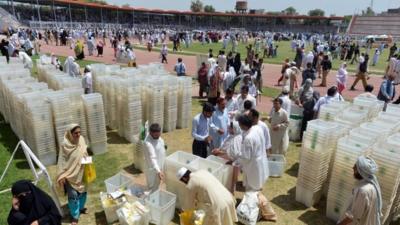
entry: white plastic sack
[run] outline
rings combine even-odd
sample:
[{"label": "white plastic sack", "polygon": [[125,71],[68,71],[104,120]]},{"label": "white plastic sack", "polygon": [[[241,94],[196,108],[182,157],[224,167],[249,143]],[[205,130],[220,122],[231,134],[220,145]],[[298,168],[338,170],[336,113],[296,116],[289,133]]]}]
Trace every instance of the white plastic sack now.
[{"label": "white plastic sack", "polygon": [[245,225],[255,225],[257,222],[259,213],[258,200],[257,192],[246,192],[241,203],[238,206],[236,212],[237,210],[237,215],[239,222],[240,222]]}]

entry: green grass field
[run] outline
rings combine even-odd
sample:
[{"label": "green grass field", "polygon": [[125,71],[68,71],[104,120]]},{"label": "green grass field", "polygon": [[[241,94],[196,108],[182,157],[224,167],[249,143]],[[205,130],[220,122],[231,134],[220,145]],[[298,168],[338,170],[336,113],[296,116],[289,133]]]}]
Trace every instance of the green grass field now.
[{"label": "green grass field", "polygon": [[[333,225],[334,223],[325,217],[325,201],[323,200],[313,208],[307,208],[301,204],[295,201],[295,188],[298,169],[299,153],[301,150],[301,143],[291,143],[286,157],[287,163],[284,175],[280,178],[270,178],[264,187],[263,192],[271,202],[279,218],[276,224],[283,225]],[[94,156],[94,160],[97,172],[97,179],[89,188],[89,196],[87,206],[90,214],[81,216],[80,224],[97,225],[107,224],[104,215],[99,198],[99,192],[105,191],[104,179],[112,176],[122,170],[132,173],[134,177],[139,177],[138,171],[134,169],[133,162],[133,152],[134,146],[119,136],[116,131],[109,130],[107,135],[108,137],[108,152],[102,155]],[[8,188],[19,179],[34,179],[27,164],[23,152],[19,151],[11,165],[10,169],[4,180],[0,185],[0,190]],[[0,171],[3,171],[18,140],[9,126],[0,115]],[[192,138],[190,133],[191,127],[167,133],[162,135],[168,147],[168,155],[180,149],[191,153]],[[0,194],[0,225],[7,224],[6,220],[11,204],[11,193]],[[195,115],[201,111],[201,103],[198,99],[193,99],[192,115]],[[270,97],[274,97],[280,92],[272,88],[263,88],[265,95]],[[55,178],[56,170],[56,166],[49,166],[48,170],[52,178]],[[243,194],[238,191],[234,197],[241,199]],[[40,182],[38,186],[48,190],[44,182]],[[178,216],[175,216],[174,221],[170,224],[179,224]],[[82,61],[78,63],[83,66],[92,62]],[[69,224],[69,218],[63,220],[64,225]],[[65,197],[61,197],[62,203],[66,203]],[[260,222],[257,224],[272,224],[274,223]]]},{"label": "green grass field", "polygon": [[[295,202],[295,190],[296,178],[298,167],[298,157],[300,149],[300,144],[292,143],[287,158],[286,172],[282,178],[272,178],[265,184],[264,193],[272,203],[279,216],[279,220],[278,224],[295,225],[305,224],[322,225],[331,225],[335,224],[324,217],[324,205],[322,203],[315,208],[308,209],[300,203]],[[99,191],[105,191],[104,180],[109,177],[124,169],[129,172],[134,173],[138,173],[133,168],[133,145],[127,142],[113,131],[108,131],[108,153],[94,157],[95,164],[97,172],[97,180],[90,186],[89,191],[88,209],[90,213],[81,217],[81,224],[106,224],[105,216],[102,210],[99,198]],[[5,180],[1,183],[0,188],[2,190],[10,187],[12,183],[19,179],[32,179],[33,177],[24,158],[21,150],[17,155],[17,160],[14,160],[7,175]],[[0,125],[0,171],[4,170],[4,166],[9,159],[10,155],[18,140],[9,126],[2,121]],[[163,134],[163,138],[168,146],[168,155],[177,150],[191,151],[191,144],[192,140],[189,128]],[[6,224],[6,220],[11,204],[11,193],[0,194],[0,224]],[[193,116],[202,109],[198,100],[193,100]],[[56,166],[47,167],[53,179],[55,178]],[[40,187],[48,190],[44,182],[40,182]],[[178,216],[175,218],[172,224],[179,224]],[[242,199],[242,192],[236,194],[237,199]],[[66,199],[62,196],[61,201],[65,203]],[[68,224],[68,219],[65,219],[63,224]],[[258,224],[270,224],[265,222],[261,222]]]},{"label": "green grass field", "polygon": [[[182,46],[182,51],[172,52],[172,43],[167,46],[171,49],[169,52],[171,54],[194,55],[199,54],[208,54],[209,49],[213,49],[214,57],[217,57],[219,50],[222,50],[222,43],[214,43],[202,45],[202,44],[198,42],[193,42],[189,48]],[[264,58],[264,63],[275,64],[282,64],[285,59],[288,58],[291,60],[293,60],[295,56],[295,52],[292,52],[290,45],[290,41],[282,41],[275,44],[279,46],[278,50],[278,54],[276,58]],[[387,64],[386,60],[388,59],[389,50],[385,49],[383,53],[380,57],[377,66],[370,66],[369,69],[370,73],[379,75],[383,74]],[[246,44],[240,43],[238,47],[238,51],[241,55],[242,61],[246,55]],[[342,62],[341,60],[333,60],[333,69],[337,70],[340,66]],[[348,61],[348,69],[351,73],[356,71],[356,63],[352,66]],[[228,47],[225,51],[226,54],[232,50],[232,46],[228,44]],[[369,53],[370,59],[371,63],[374,52],[374,48]],[[145,46],[135,46],[135,48],[146,50]],[[311,50],[310,46],[306,49],[306,53]],[[365,52],[367,50],[362,48],[361,52]],[[155,48],[156,51],[159,51],[159,48]],[[262,51],[259,55],[262,56]]]}]

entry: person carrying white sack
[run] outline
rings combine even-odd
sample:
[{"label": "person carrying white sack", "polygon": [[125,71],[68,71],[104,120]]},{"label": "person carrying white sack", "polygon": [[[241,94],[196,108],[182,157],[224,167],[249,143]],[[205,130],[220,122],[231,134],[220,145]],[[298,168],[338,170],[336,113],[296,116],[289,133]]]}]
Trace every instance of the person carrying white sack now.
[{"label": "person carrying white sack", "polygon": [[22,61],[24,65],[24,68],[32,69],[33,67],[33,63],[31,57],[26,53],[22,51],[18,52],[17,50],[17,53],[19,57]]},{"label": "person carrying white sack", "polygon": [[145,141],[145,149],[144,153],[145,161],[145,170],[144,172],[146,176],[147,184],[149,191],[153,192],[159,189],[160,181],[164,179],[165,175],[164,174],[164,163],[166,155],[165,145],[164,141],[161,137],[161,128],[159,124],[155,123],[149,126],[149,133],[146,137],[144,141]]},{"label": "person carrying white sack", "polygon": [[80,74],[80,69],[79,65],[75,62],[75,59],[71,56],[69,56],[65,62],[64,65],[65,72],[69,75],[73,77],[78,77]]}]

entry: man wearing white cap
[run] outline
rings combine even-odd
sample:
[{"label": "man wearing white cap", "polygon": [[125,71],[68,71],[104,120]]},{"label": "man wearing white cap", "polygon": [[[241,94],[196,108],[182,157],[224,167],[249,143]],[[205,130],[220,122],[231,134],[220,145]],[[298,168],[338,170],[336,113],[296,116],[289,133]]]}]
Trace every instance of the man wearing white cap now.
[{"label": "man wearing white cap", "polygon": [[292,101],[290,100],[289,93],[290,91],[288,86],[284,86],[286,87],[283,87],[281,96],[278,98],[282,99],[283,102],[281,107],[287,112],[288,116],[290,116],[291,112],[291,107]]},{"label": "man wearing white cap", "polygon": [[82,79],[82,88],[84,89],[84,93],[87,94],[93,93],[92,75],[91,71],[91,67],[88,65],[87,65],[84,70],[84,75]]},{"label": "man wearing white cap", "polygon": [[[244,176],[244,184],[246,191],[259,191],[261,190],[269,175],[268,162],[267,160],[265,146],[266,148],[266,142],[264,139],[263,131],[257,126],[253,126],[253,122],[251,118],[247,115],[242,115],[238,117],[239,125],[243,133],[243,139],[241,149],[241,153],[239,159],[239,164],[241,165]],[[250,114],[254,114],[254,110],[253,112]]]},{"label": "man wearing white cap", "polygon": [[355,225],[381,225],[382,205],[382,198],[380,186],[377,179],[375,175],[378,169],[377,165],[374,160],[364,156],[360,156],[357,161],[353,168],[354,176],[358,182],[357,186],[353,189],[353,193],[352,200],[350,205],[345,213],[344,217],[338,225],[346,225],[350,224]]},{"label": "man wearing white cap", "polygon": [[205,211],[204,225],[232,225],[238,221],[235,208],[236,200],[226,188],[212,174],[205,170],[201,170],[193,172],[183,167],[177,172],[177,178],[181,181],[186,184],[190,194],[188,204],[189,202],[188,209],[200,209]]}]

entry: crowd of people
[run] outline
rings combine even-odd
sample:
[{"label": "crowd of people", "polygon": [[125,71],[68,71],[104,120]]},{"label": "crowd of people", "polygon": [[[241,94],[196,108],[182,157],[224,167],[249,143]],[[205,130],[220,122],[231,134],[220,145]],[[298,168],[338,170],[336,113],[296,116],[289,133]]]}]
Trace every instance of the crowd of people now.
[{"label": "crowd of people", "polygon": [[[334,101],[345,101],[341,94],[347,87],[348,76],[347,65],[358,62],[356,79],[349,89],[353,91],[361,79],[365,92],[362,96],[374,98],[390,103],[395,98],[395,86],[400,80],[400,57],[396,45],[390,46],[389,63],[378,96],[372,94],[374,87],[368,84],[368,67],[376,65],[380,55],[385,48],[376,49],[371,64],[368,53],[361,52],[361,48],[346,36],[313,34],[281,34],[266,32],[235,32],[222,31],[216,34],[204,32],[172,32],[159,29],[153,31],[145,30],[95,30],[47,30],[42,33],[29,30],[21,30],[11,35],[8,41],[2,40],[0,47],[2,54],[8,58],[18,55],[28,60],[30,55],[40,53],[40,46],[38,40],[44,40],[48,44],[67,46],[74,50],[75,57],[69,56],[63,66],[53,54],[51,58],[51,64],[73,77],[82,77],[82,84],[86,94],[93,93],[91,70],[90,66],[85,67],[83,77],[77,61],[85,58],[85,46],[91,57],[97,51],[97,57],[103,56],[103,47],[109,43],[114,50],[114,56],[117,60],[124,52],[129,66],[136,66],[136,59],[130,39],[135,38],[151,52],[154,46],[161,45],[160,58],[162,63],[168,63],[168,38],[172,39],[174,51],[180,51],[182,42],[187,48],[196,40],[205,45],[217,39],[222,43],[221,50],[214,56],[213,48],[209,50],[208,56],[197,72],[200,98],[207,97],[201,112],[193,118],[191,134],[193,138],[192,153],[203,158],[214,155],[225,159],[235,169],[234,185],[241,170],[243,177],[243,187],[246,192],[257,192],[257,200],[263,219],[270,221],[277,221],[277,216],[271,205],[263,193],[263,188],[269,176],[268,156],[273,154],[285,155],[289,146],[289,122],[292,104],[296,104],[303,109],[303,119],[301,133],[306,129],[308,121],[317,118],[321,107]],[[207,171],[199,171],[193,172],[186,168],[180,168],[176,178],[186,184],[191,194],[193,208],[205,210],[206,214],[205,224],[234,224],[237,220],[234,194],[237,186],[225,187]],[[68,197],[68,206],[73,225],[78,223],[80,215],[86,213],[87,187],[82,180],[83,167],[80,161],[88,155],[84,138],[80,134],[80,126],[74,123],[66,131],[58,162],[57,184],[64,190]],[[354,167],[354,177],[362,182],[354,190],[351,206],[339,224],[343,225],[350,224],[355,221],[359,224],[378,224],[380,211],[382,206],[379,185],[376,180],[376,163],[371,159],[360,156]],[[13,205],[8,220],[9,224],[60,224],[61,217],[55,210],[51,199],[27,181],[20,181],[13,186]],[[283,64],[277,86],[282,86],[281,94],[273,99],[273,106],[264,122],[257,108],[257,101],[263,91],[263,82],[264,58],[278,56],[278,42],[285,38],[291,38],[291,48],[295,54],[292,62],[288,57]],[[151,124],[145,140],[145,173],[148,189],[154,192],[165,178],[164,162],[166,155],[165,144],[161,136],[161,128],[159,124]],[[328,88],[325,96],[321,96],[313,87],[317,79],[321,79],[320,87],[327,87],[327,79],[335,59],[344,61],[337,72],[337,85]],[[186,76],[188,71],[181,57],[174,68],[177,76]],[[246,43],[246,55],[242,57],[238,50],[238,42]],[[312,46],[312,50],[306,54],[305,50],[307,46]],[[235,96],[236,89],[241,91]],[[400,103],[400,99],[393,103]]]}]

